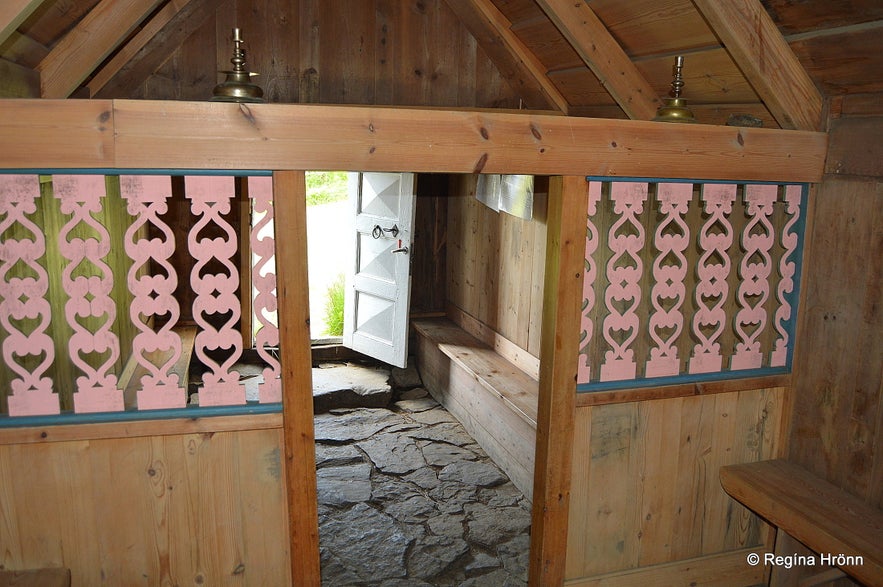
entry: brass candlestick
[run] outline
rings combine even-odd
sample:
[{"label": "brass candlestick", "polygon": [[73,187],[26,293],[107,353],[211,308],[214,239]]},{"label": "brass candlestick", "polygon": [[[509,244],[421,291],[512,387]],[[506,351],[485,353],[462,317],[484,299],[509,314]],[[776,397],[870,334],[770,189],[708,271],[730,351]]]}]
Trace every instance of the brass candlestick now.
[{"label": "brass candlestick", "polygon": [[682,75],[682,71],[684,60],[684,56],[676,56],[673,71],[673,79],[671,86],[670,97],[664,99],[664,105],[657,110],[657,114],[653,121],[667,122],[695,123],[696,120],[692,112],[686,105],[686,100],[680,97],[681,91],[684,85]]},{"label": "brass candlestick", "polygon": [[230,60],[234,69],[220,72],[226,74],[226,79],[214,88],[211,101],[257,103],[264,102],[262,89],[251,82],[251,77],[260,75],[246,70],[245,50],[241,47],[243,43],[240,28],[233,28],[233,39],[234,45],[233,56]]}]

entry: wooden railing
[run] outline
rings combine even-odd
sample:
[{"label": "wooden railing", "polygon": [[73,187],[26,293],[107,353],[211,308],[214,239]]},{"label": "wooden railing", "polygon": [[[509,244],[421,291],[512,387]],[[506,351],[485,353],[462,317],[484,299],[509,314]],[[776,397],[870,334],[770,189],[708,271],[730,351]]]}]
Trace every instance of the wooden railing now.
[{"label": "wooden railing", "polygon": [[790,369],[798,291],[803,217],[807,188],[804,184],[713,182],[669,180],[625,180],[589,179],[585,265],[578,386],[580,391],[782,373]]},{"label": "wooden railing", "polygon": [[[0,174],[0,405],[9,417],[182,408],[193,402],[205,407],[281,402],[280,365],[272,350],[280,344],[276,318],[272,176],[125,174],[90,174]],[[192,291],[192,307],[186,309],[195,326],[194,352],[205,369],[195,402],[188,395],[187,384],[173,368],[187,350],[182,348],[179,284]],[[256,397],[248,397],[235,365],[251,342],[265,365]],[[174,193],[177,200],[189,203],[189,212],[178,226],[166,215]],[[181,274],[171,260],[178,242],[192,259],[189,274]],[[258,222],[241,221],[232,225],[227,215],[244,201]],[[122,373],[137,373],[128,398]]]}]

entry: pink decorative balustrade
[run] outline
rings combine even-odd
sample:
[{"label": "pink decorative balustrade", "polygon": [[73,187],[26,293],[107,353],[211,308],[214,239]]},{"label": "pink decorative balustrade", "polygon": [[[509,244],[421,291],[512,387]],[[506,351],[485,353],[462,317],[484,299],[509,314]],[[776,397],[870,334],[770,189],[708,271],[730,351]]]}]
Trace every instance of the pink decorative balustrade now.
[{"label": "pink decorative balustrade", "polygon": [[581,390],[672,381],[779,372],[787,369],[794,324],[803,185],[667,181],[588,180],[586,250],[578,379]]},{"label": "pink decorative balustrade", "polygon": [[[272,187],[271,177],[245,177],[241,183],[259,221],[253,228],[248,221],[233,227],[225,217],[237,200],[236,178],[229,176],[196,176],[184,178],[184,198],[189,202],[192,221],[183,226],[169,226],[166,215],[173,193],[171,177],[159,175],[55,175],[41,188],[40,175],[0,175],[0,344],[6,389],[0,389],[10,417],[59,414],[63,409],[62,392],[67,393],[74,413],[181,408],[188,404],[187,385],[172,369],[182,355],[182,340],[176,329],[182,312],[174,293],[180,282],[187,282],[195,294],[192,311],[197,328],[194,352],[205,367],[198,403],[205,406],[244,405],[247,401],[245,388],[234,366],[242,357],[244,337],[238,327],[243,305],[238,296],[242,283],[237,266],[240,230],[248,230],[254,262],[249,268],[256,322],[255,345],[266,366],[258,390],[260,403],[281,402],[280,364],[270,350],[280,342],[276,322]],[[194,262],[189,274],[178,274],[171,261],[179,233],[186,230],[188,251]],[[132,400],[125,398],[120,373],[135,368],[139,374]],[[124,231],[116,226],[117,242],[99,218],[116,218],[128,224]],[[111,290],[125,283],[127,307],[120,307]],[[46,197],[57,201],[57,216],[52,216]],[[118,334],[128,332],[124,342]]]}]

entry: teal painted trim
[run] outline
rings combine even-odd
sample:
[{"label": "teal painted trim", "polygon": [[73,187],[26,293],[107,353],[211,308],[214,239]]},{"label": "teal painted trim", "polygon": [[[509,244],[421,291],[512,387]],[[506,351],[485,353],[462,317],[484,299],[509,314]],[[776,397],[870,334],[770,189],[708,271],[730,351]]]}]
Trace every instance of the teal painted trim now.
[{"label": "teal painted trim", "polygon": [[808,186],[803,182],[771,181],[739,180],[694,179],[684,178],[664,178],[642,177],[624,177],[586,176],[586,181],[619,182],[635,182],[658,183],[682,183],[705,184],[725,184],[748,185],[797,185]]},{"label": "teal painted trim", "polygon": [[680,384],[730,380],[787,374],[791,372],[790,367],[767,367],[758,369],[734,371],[723,371],[715,373],[693,374],[685,374],[667,377],[646,378],[630,380],[596,382],[577,384],[577,393],[587,393],[603,391],[613,391]]},{"label": "teal painted trim", "polygon": [[191,406],[183,408],[154,410],[111,412],[80,414],[69,412],[56,415],[12,417],[6,415],[0,416],[0,428],[35,427],[104,423],[115,423],[137,421],[181,419],[193,419],[223,416],[236,416],[280,413],[282,409],[282,403],[270,403],[262,404],[255,402],[250,402],[245,405],[231,406]]}]

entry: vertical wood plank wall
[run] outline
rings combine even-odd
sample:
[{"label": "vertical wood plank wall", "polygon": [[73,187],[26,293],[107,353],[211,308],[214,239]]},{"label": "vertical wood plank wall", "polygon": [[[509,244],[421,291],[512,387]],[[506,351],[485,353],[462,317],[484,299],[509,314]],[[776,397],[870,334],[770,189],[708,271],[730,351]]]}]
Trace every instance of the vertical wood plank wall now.
[{"label": "vertical wood plank wall", "polygon": [[[841,116],[830,121],[830,145],[824,179],[810,194],[813,221],[808,227],[808,250],[804,261],[803,310],[797,335],[794,408],[790,434],[788,458],[878,508],[883,508],[883,311],[883,145],[883,118],[850,108],[852,101],[845,99],[830,109]],[[770,586],[791,586],[826,569],[820,565],[773,569]],[[777,555],[812,554],[803,545],[782,532],[776,539]],[[855,584],[847,578],[815,584],[827,586]]]},{"label": "vertical wood plank wall", "polygon": [[[758,518],[729,498],[719,484],[718,471],[722,465],[776,458],[782,454],[786,388],[770,388],[704,395],[580,407],[576,409],[567,562],[568,585],[597,585],[602,577],[643,576],[646,584],[664,584],[664,577],[677,576],[675,584],[690,584],[691,578],[703,578],[703,584],[712,577],[726,585],[747,585],[760,582],[763,571],[745,564],[745,554],[728,554],[762,544],[771,549],[770,535]],[[693,561],[681,575],[672,565],[687,560]]]},{"label": "vertical wood plank wall", "polygon": [[[169,33],[158,36],[94,97],[190,100],[207,100],[220,79],[214,72],[230,69],[232,27],[242,28],[249,71],[260,72],[259,82],[269,102],[519,108],[519,99],[471,35],[443,0],[424,0],[420,2],[392,2],[381,0],[228,0],[210,3],[200,0],[182,9]],[[177,47],[170,57],[168,47]],[[340,39],[357,39],[350,43]]]},{"label": "vertical wood plank wall", "polygon": [[70,567],[73,585],[286,585],[290,583],[288,537],[281,427],[267,429],[0,445],[0,568],[19,569],[46,567]]},{"label": "vertical wood plank wall", "polygon": [[448,220],[447,295],[449,303],[522,349],[535,358],[539,357],[541,331],[546,239],[545,198],[543,193],[535,199],[534,220],[527,221],[505,213],[493,211],[475,198],[476,175],[457,175],[452,181],[452,195],[448,202]]}]

